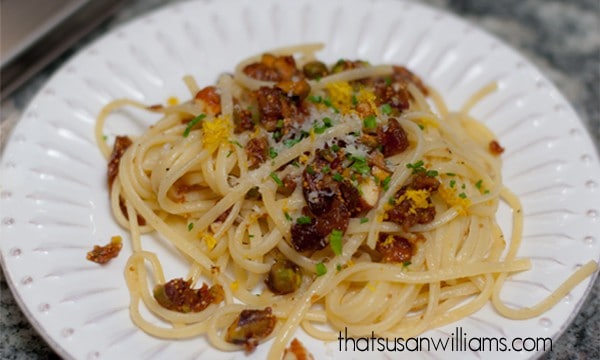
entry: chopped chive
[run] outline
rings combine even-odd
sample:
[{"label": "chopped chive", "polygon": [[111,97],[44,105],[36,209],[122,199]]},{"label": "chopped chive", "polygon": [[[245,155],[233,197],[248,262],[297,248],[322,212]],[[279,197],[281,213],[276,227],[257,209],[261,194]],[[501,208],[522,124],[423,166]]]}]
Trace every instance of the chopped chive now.
[{"label": "chopped chive", "polygon": [[463,183],[461,186],[461,189],[465,189],[466,187],[465,183],[464,185]]},{"label": "chopped chive", "polygon": [[236,140],[230,140],[229,143],[230,143],[237,146],[241,148],[243,148],[243,146]]},{"label": "chopped chive", "polygon": [[318,126],[316,122],[313,128],[315,132],[315,133],[320,134],[324,133],[326,129],[332,126],[332,121],[330,118],[326,117],[322,119],[323,124],[322,126]]},{"label": "chopped chive", "polygon": [[431,177],[439,176],[438,175],[438,171],[434,170],[430,170],[426,172],[426,176]]},{"label": "chopped chive", "polygon": [[484,192],[484,194],[489,194],[490,192],[491,191],[486,189]]},{"label": "chopped chive", "polygon": [[421,124],[418,124],[418,127],[422,130],[426,129],[425,128],[425,126]]},{"label": "chopped chive", "polygon": [[290,213],[286,212],[288,211],[284,212],[284,217],[285,215],[286,220],[291,221],[294,219],[288,214]]},{"label": "chopped chive", "polygon": [[278,141],[281,137],[281,133],[279,131],[275,131],[274,133],[273,131],[272,138],[276,141]]},{"label": "chopped chive", "polygon": [[297,139],[293,138],[295,139],[287,139],[283,141],[283,143],[286,147],[290,148],[294,146],[296,144],[301,141],[301,139]]},{"label": "chopped chive", "polygon": [[426,170],[423,165],[425,165],[424,164],[423,160],[419,160],[413,164],[406,164],[406,167],[410,169],[412,169],[412,174],[420,173],[421,172],[425,172]]},{"label": "chopped chive", "polygon": [[458,196],[463,199],[464,199],[468,196],[463,192],[461,192]]},{"label": "chopped chive", "polygon": [[271,172],[269,176],[274,180],[276,184],[280,186],[284,186],[283,182],[281,180],[277,175],[275,172]]},{"label": "chopped chive", "polygon": [[475,183],[475,185],[477,189],[481,189],[482,184],[483,180],[481,179],[479,180]]},{"label": "chopped chive", "polygon": [[299,224],[304,225],[309,224],[313,221],[312,220],[309,216],[301,216],[297,218],[296,223]]},{"label": "chopped chive", "polygon": [[410,265],[411,265],[411,261],[404,261],[403,264],[404,267],[406,267]]},{"label": "chopped chive", "polygon": [[331,99],[327,98],[323,100],[323,104],[324,104],[328,107],[332,109],[335,113],[339,113],[339,110],[332,104]]},{"label": "chopped chive", "polygon": [[341,255],[342,253],[342,246],[343,232],[340,230],[334,229],[329,236],[330,244],[332,251],[337,255]]},{"label": "chopped chive", "polygon": [[364,217],[360,219],[360,222],[361,224],[366,223],[370,220],[369,219],[365,217]]},{"label": "chopped chive", "polygon": [[311,175],[314,175],[315,173],[314,168],[313,170],[312,166],[308,165],[306,168],[307,173]]},{"label": "chopped chive", "polygon": [[299,168],[300,166],[300,165],[297,160],[295,160],[290,164],[293,166]]},{"label": "chopped chive", "polygon": [[253,234],[249,234],[248,237],[250,238],[254,238],[254,235]]},{"label": "chopped chive", "polygon": [[233,151],[231,150],[227,153],[226,157],[228,158],[232,155]]},{"label": "chopped chive", "polygon": [[389,176],[385,178],[382,182],[383,189],[387,191],[389,188],[389,184],[391,180],[391,176]]},{"label": "chopped chive", "polygon": [[396,201],[394,197],[389,197],[388,200],[388,204],[393,205],[395,205]]},{"label": "chopped chive", "polygon": [[319,126],[315,127],[314,128],[314,132],[317,134],[323,134],[325,132],[326,128],[325,126],[317,127]]},{"label": "chopped chive", "polygon": [[279,128],[283,128],[284,124],[284,120],[283,119],[279,119],[278,121],[277,119],[276,128],[281,129]]},{"label": "chopped chive", "polygon": [[315,265],[316,271],[316,275],[319,276],[325,275],[327,273],[327,269],[325,265],[323,263],[319,263]]},{"label": "chopped chive", "polygon": [[323,167],[322,172],[325,174],[329,173],[331,171],[329,165],[325,165],[327,166]]},{"label": "chopped chive", "polygon": [[332,176],[333,180],[340,182],[344,180],[344,178],[341,174],[337,173],[336,173]]},{"label": "chopped chive", "polygon": [[321,103],[323,99],[321,98],[323,97],[319,96],[312,95],[308,97],[309,101],[311,101],[313,103],[318,104],[316,103]]},{"label": "chopped chive", "polygon": [[352,95],[351,100],[353,106],[356,106],[358,104],[358,100],[356,96],[354,95]]},{"label": "chopped chive", "polygon": [[342,270],[342,265],[341,264],[337,264],[336,267],[336,269],[338,272]]},{"label": "chopped chive", "polygon": [[183,133],[183,137],[187,137],[191,131],[193,127],[203,120],[206,116],[205,114],[200,114],[189,122],[186,127]]},{"label": "chopped chive", "polygon": [[351,159],[354,161],[350,168],[354,169],[357,172],[364,175],[368,175],[369,174],[371,169],[368,164],[365,157],[356,156],[352,156]]},{"label": "chopped chive", "polygon": [[376,117],[372,115],[369,116],[368,116],[363,120],[363,124],[364,128],[368,129],[372,129],[376,128],[377,124],[376,121]]},{"label": "chopped chive", "polygon": [[269,155],[271,159],[273,159],[278,156],[278,154],[277,152],[274,148],[270,147],[269,150]]},{"label": "chopped chive", "polygon": [[340,149],[339,145],[335,144],[334,143],[331,147],[331,149],[335,152],[339,151]]},{"label": "chopped chive", "polygon": [[193,229],[194,225],[194,223],[189,223],[187,227],[188,231],[191,231]]},{"label": "chopped chive", "polygon": [[456,176],[456,174],[451,172],[447,172],[446,175],[448,176],[452,176],[450,177]]},{"label": "chopped chive", "polygon": [[450,187],[453,188],[455,187],[456,182],[453,178],[450,182]]},{"label": "chopped chive", "polygon": [[392,111],[392,107],[388,104],[386,103],[381,106],[381,112],[386,115],[389,115]]}]

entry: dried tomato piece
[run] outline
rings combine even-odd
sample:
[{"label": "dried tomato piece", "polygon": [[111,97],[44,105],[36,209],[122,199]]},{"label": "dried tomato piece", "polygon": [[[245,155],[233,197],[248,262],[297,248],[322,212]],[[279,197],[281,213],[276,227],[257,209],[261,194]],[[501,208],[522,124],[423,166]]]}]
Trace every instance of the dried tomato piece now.
[{"label": "dried tomato piece", "polygon": [[394,118],[389,118],[387,126],[379,126],[377,129],[377,135],[379,142],[383,147],[383,153],[385,157],[388,157],[402,152],[408,148],[409,144],[407,134],[398,121]]},{"label": "dried tomato piece", "polygon": [[391,263],[404,263],[411,260],[413,252],[413,246],[406,238],[396,235],[381,233],[379,236],[379,240],[376,245],[376,249],[382,256],[382,262]]},{"label": "dried tomato piece", "polygon": [[253,138],[249,140],[245,147],[245,150],[248,157],[248,164],[250,169],[254,169],[267,160],[268,156],[268,149],[269,147],[268,140],[265,136],[257,138]]},{"label": "dried tomato piece", "polygon": [[104,246],[95,245],[91,251],[87,253],[86,259],[100,264],[104,264],[108,262],[112,259],[117,257],[120,252],[122,248],[122,240],[120,236],[112,236],[110,243]]},{"label": "dried tomato piece", "polygon": [[254,130],[255,125],[252,112],[248,109],[235,109],[233,116],[235,128],[234,133],[238,134],[243,132],[247,130],[249,131]]},{"label": "dried tomato piece", "polygon": [[302,74],[296,66],[294,57],[289,55],[283,56],[275,56],[271,54],[265,54],[261,57],[261,61],[250,64],[243,68],[243,72],[247,75],[255,79],[265,81],[274,81],[276,82],[285,80],[289,80],[294,76],[301,76]]},{"label": "dried tomato piece", "polygon": [[497,156],[503,153],[505,150],[499,143],[498,141],[494,140],[492,140],[489,144],[489,150],[492,154]]},{"label": "dried tomato piece", "polygon": [[221,99],[217,89],[215,86],[207,86],[199,91],[195,96],[195,99],[200,100],[204,103],[205,111],[215,116],[221,113]]},{"label": "dried tomato piece", "polygon": [[117,136],[114,143],[113,148],[108,164],[108,173],[107,175],[109,188],[111,188],[115,178],[118,174],[120,160],[122,156],[127,149],[132,143],[131,139],[127,136]]},{"label": "dried tomato piece", "polygon": [[386,213],[388,219],[402,226],[407,229],[416,224],[425,224],[434,220],[436,213],[435,207],[431,201],[431,194],[437,190],[440,184],[438,180],[423,173],[419,173],[413,177],[410,183],[402,187],[395,195],[395,202],[393,208]]},{"label": "dried tomato piece", "polygon": [[425,95],[428,95],[428,90],[421,78],[415,74],[405,67],[401,66],[393,66],[393,76],[396,81],[405,82],[409,82],[413,84],[418,87],[421,92]]},{"label": "dried tomato piece", "polygon": [[307,224],[293,224],[291,228],[291,238],[293,247],[296,251],[317,250],[324,249],[327,245],[327,238],[320,233],[315,226],[316,220],[311,217],[311,223]]},{"label": "dried tomato piece", "polygon": [[303,344],[295,337],[290,344],[290,346],[284,350],[283,360],[288,360],[293,359],[298,360],[315,360],[311,353],[307,351]]}]

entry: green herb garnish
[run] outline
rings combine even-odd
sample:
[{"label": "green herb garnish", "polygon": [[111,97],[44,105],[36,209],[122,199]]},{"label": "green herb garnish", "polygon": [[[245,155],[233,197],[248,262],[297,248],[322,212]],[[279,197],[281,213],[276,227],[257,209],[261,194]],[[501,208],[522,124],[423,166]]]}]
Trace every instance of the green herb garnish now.
[{"label": "green herb garnish", "polygon": [[318,96],[312,95],[308,97],[308,100],[312,102],[313,103],[317,104],[322,102],[323,100],[321,96]]},{"label": "green herb garnish", "polygon": [[371,169],[370,168],[365,157],[352,156],[351,158],[354,162],[351,166],[352,169],[359,173],[363,175],[367,175],[369,174]]},{"label": "green herb garnish", "polygon": [[477,189],[481,189],[483,180],[482,179],[478,180],[475,184],[475,185]]},{"label": "green herb garnish", "polygon": [[304,225],[309,224],[313,221],[312,220],[309,216],[301,216],[297,218],[296,223],[299,224]]},{"label": "green herb garnish", "polygon": [[229,143],[233,144],[239,147],[239,148],[243,148],[243,146],[236,140],[230,140]]},{"label": "green herb garnish", "polygon": [[203,120],[206,116],[205,114],[200,114],[189,122],[186,127],[183,133],[183,137],[187,137],[191,131],[193,127]]},{"label": "green herb garnish", "polygon": [[344,180],[344,177],[340,174],[339,173],[335,173],[335,175],[334,173],[332,177],[333,179],[334,180],[340,182]]},{"label": "green herb garnish", "polygon": [[271,172],[269,176],[274,180],[276,184],[280,186],[284,186],[283,182],[282,181],[277,175],[275,172]]},{"label": "green herb garnish", "polygon": [[316,271],[316,275],[319,276],[325,275],[327,273],[327,269],[325,265],[323,263],[319,263],[315,265]]},{"label": "green herb garnish", "polygon": [[270,147],[269,150],[269,156],[272,160],[273,159],[278,156],[278,154],[276,150],[274,148]]},{"label": "green herb garnish", "polygon": [[392,111],[392,107],[388,104],[383,104],[381,107],[381,112],[386,115],[392,114],[391,113]]},{"label": "green herb garnish", "polygon": [[364,128],[368,129],[372,129],[376,128],[377,124],[376,121],[376,117],[372,115],[369,116],[368,116],[363,120],[363,124]]},{"label": "green herb garnish", "polygon": [[382,182],[383,189],[386,191],[389,189],[389,184],[391,180],[391,176],[389,176],[385,178]]},{"label": "green herb garnish", "polygon": [[419,160],[413,164],[406,164],[406,167],[410,169],[412,169],[412,174],[416,174],[421,172],[425,172],[426,170],[423,165],[425,165],[424,164],[423,160]]},{"label": "green herb garnish", "polygon": [[343,232],[340,230],[334,229],[331,233],[329,237],[330,242],[330,246],[335,255],[341,255],[342,253],[342,246]]}]

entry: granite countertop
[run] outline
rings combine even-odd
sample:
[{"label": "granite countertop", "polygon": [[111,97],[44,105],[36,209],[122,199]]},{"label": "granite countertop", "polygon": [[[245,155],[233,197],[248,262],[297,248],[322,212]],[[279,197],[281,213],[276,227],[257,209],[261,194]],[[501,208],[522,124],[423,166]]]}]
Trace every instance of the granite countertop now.
[{"label": "granite countertop", "polygon": [[[600,143],[600,0],[530,0],[526,1],[518,0],[481,1],[475,0],[424,0],[430,5],[457,14],[501,38],[530,60],[547,76],[553,81],[571,103],[588,128],[599,150]],[[4,278],[4,274],[0,271],[0,359],[45,359],[58,358],[53,351],[34,330],[15,302]],[[600,302],[600,282],[597,278],[592,290],[580,311],[566,331],[553,345],[553,350],[543,355],[542,359],[600,359],[600,353]],[[18,121],[19,115],[33,96],[53,72],[57,69],[78,49],[123,22],[168,2],[160,0],[133,0],[124,5],[117,14],[82,40],[77,46],[52,63],[2,103],[3,130]]]}]

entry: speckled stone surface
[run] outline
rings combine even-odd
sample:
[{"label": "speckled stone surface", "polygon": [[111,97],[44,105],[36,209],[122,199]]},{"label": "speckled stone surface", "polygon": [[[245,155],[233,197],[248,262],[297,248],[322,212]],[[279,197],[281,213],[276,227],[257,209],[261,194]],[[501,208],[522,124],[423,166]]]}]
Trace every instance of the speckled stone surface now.
[{"label": "speckled stone surface", "polygon": [[[572,104],[590,131],[598,149],[600,149],[600,0],[500,0],[492,1],[470,0],[424,0],[430,5],[459,15],[495,35],[516,49],[531,61],[554,82]],[[32,327],[17,305],[4,278],[4,274],[0,271],[0,359],[54,359],[58,357]],[[581,309],[563,335],[553,343],[553,350],[543,355],[541,359],[600,359],[600,297],[600,281],[597,280]],[[86,37],[74,48],[55,61],[2,104],[2,130],[9,128],[18,118],[20,113],[40,87],[56,69],[79,48],[116,26],[132,18],[168,2],[159,0],[134,0],[126,4],[113,18]],[[7,131],[3,131],[1,136],[6,136]]]}]

